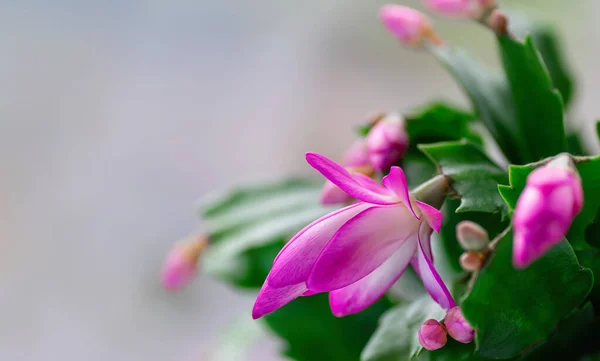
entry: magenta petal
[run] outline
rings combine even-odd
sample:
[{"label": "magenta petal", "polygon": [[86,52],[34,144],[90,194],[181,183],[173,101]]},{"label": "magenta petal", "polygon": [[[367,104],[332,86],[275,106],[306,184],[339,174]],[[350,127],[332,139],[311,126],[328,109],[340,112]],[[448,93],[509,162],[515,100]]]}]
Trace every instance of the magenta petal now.
[{"label": "magenta petal", "polygon": [[372,304],[385,294],[390,287],[399,279],[408,265],[416,249],[416,242],[406,242],[403,246],[379,267],[362,279],[346,287],[330,292],[330,303],[332,311],[335,316],[340,317],[359,312],[363,310]]},{"label": "magenta petal", "polygon": [[308,279],[307,284],[310,289],[321,292],[326,292],[345,287],[365,277],[382,264],[398,250],[406,244],[405,240],[417,232],[419,223],[405,206],[383,206],[369,208],[348,221],[334,236],[320,254]]},{"label": "magenta petal", "polygon": [[418,219],[420,219],[420,217],[415,211],[413,207],[413,201],[408,189],[408,186],[405,175],[403,171],[400,167],[394,166],[390,168],[390,173],[381,180],[384,186],[395,194],[405,206],[409,208],[413,215]]},{"label": "magenta petal", "polygon": [[325,177],[343,190],[348,194],[364,202],[381,205],[389,205],[398,203],[399,201],[397,197],[393,195],[384,195],[365,187],[355,180],[346,169],[324,156],[316,153],[306,153],[306,159],[308,163]]},{"label": "magenta petal", "polygon": [[260,291],[253,307],[252,314],[253,319],[257,319],[269,313],[270,313],[283,306],[300,296],[307,291],[305,283],[302,283],[288,286],[281,288],[274,288],[270,286],[266,280]]},{"label": "magenta petal", "polygon": [[268,276],[267,280],[272,287],[281,287],[295,284],[306,281],[309,275],[315,261],[325,246],[332,238],[337,231],[349,220],[372,205],[364,203],[357,203],[326,215],[307,226],[292,238],[280,252],[273,263],[273,267]]},{"label": "magenta petal", "polygon": [[359,183],[363,187],[370,190],[383,196],[388,196],[392,197],[395,195],[385,187],[375,181],[371,178],[361,173],[356,173],[352,175],[358,184]]},{"label": "magenta petal", "polygon": [[429,239],[433,230],[423,222],[419,234],[419,247],[417,247],[417,257],[413,261],[413,266],[421,278],[428,292],[435,301],[443,308],[447,310],[456,306],[455,302],[446,286],[433,265],[432,260],[425,254],[424,244],[429,243]]},{"label": "magenta petal", "polygon": [[420,201],[416,201],[417,204],[422,213],[425,220],[431,228],[437,232],[439,232],[442,226],[443,218],[443,214],[437,209],[425,203]]}]

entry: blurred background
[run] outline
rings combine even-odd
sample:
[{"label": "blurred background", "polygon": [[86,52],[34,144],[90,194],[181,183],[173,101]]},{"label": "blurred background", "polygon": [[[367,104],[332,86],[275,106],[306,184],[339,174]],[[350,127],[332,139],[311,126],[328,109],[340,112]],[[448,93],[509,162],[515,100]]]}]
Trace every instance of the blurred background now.
[{"label": "blurred background", "polygon": [[[157,0],[105,1],[0,1],[0,360],[56,360],[211,361],[223,335],[233,329],[259,341],[248,360],[278,361],[276,341],[247,328],[254,294],[240,294],[215,281],[203,277],[177,295],[163,292],[158,281],[162,261],[172,243],[200,226],[192,203],[205,193],[244,181],[294,173],[311,174],[302,156],[308,149],[338,158],[353,139],[352,128],[374,110],[404,110],[437,97],[467,104],[455,84],[431,56],[401,48],[381,27],[376,16],[381,0],[225,1]],[[597,25],[598,1],[525,0],[504,2],[522,5],[559,26],[579,83],[575,112],[585,129],[600,115],[598,57],[600,50],[600,29]],[[489,65],[498,65],[492,36],[475,25],[432,16],[441,35],[449,41],[468,48]],[[401,2],[418,7],[417,0]]]}]

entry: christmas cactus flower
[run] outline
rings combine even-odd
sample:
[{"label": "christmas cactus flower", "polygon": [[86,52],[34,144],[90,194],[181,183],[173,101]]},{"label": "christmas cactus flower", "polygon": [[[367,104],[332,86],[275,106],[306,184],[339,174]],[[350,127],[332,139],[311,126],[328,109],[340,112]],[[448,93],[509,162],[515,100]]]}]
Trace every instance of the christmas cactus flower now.
[{"label": "christmas cactus flower", "polygon": [[[361,311],[381,297],[404,272],[411,262],[431,295],[442,307],[449,309],[455,306],[455,302],[434,267],[430,241],[432,230],[439,231],[443,217],[435,207],[416,199],[409,193],[404,173],[400,167],[392,167],[389,174],[382,179],[382,186],[369,178],[358,174],[353,177],[346,169],[325,157],[315,153],[306,153],[307,162],[330,181],[359,202],[324,216],[306,227],[293,237],[274,260],[273,266],[257,298],[252,314],[254,318],[258,318],[279,308],[298,297],[329,291],[331,310],[338,317]],[[427,186],[429,195],[434,187],[443,200],[447,185],[444,178],[440,177],[434,183]]]},{"label": "christmas cactus flower", "polygon": [[[592,360],[600,351],[592,331],[600,326],[599,308],[600,250],[600,156],[591,155],[591,134],[586,134],[584,143],[566,114],[578,114],[570,101],[574,95],[573,79],[551,25],[528,21],[524,15],[511,19],[496,0],[421,0],[427,9],[446,17],[462,18],[477,24],[471,31],[488,32],[479,38],[492,41],[501,66],[492,70],[435,32],[433,22],[425,14],[402,5],[384,5],[379,12],[380,25],[400,44],[415,51],[414,57],[432,56],[456,82],[464,94],[441,94],[449,87],[437,87],[433,73],[418,83],[415,74],[403,74],[397,85],[406,99],[417,89],[434,88],[436,100],[388,113],[379,112],[357,128],[358,138],[338,164],[317,153],[306,153],[306,160],[326,181],[294,176],[236,187],[199,202],[206,238],[178,245],[166,258],[161,281],[166,290],[179,290],[194,279],[200,264],[203,274],[257,294],[251,314],[286,343],[285,357],[297,361],[470,360]],[[470,101],[465,108],[438,100],[446,97]],[[395,97],[386,89],[387,98],[371,105],[377,107]],[[399,61],[403,70],[415,61]],[[330,131],[322,140],[326,141],[338,134]],[[408,50],[397,46],[397,57]],[[238,164],[226,164],[238,174]],[[381,60],[388,65],[399,59]],[[251,319],[248,308],[242,316]],[[600,122],[595,132],[600,137]]]}]

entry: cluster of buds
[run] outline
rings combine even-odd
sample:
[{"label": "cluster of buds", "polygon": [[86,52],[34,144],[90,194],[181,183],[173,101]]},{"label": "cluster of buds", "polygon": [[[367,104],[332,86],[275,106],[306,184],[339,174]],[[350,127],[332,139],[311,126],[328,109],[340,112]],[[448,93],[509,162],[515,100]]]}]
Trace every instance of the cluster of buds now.
[{"label": "cluster of buds", "polygon": [[208,245],[208,238],[204,235],[194,235],[176,244],[167,257],[164,264],[162,274],[162,284],[165,289],[169,291],[178,291],[187,285],[196,275],[200,256],[204,250]]},{"label": "cluster of buds", "polygon": [[466,271],[473,272],[480,270],[482,267],[489,251],[488,247],[490,242],[487,231],[478,224],[471,221],[461,221],[456,228],[456,237],[459,243],[465,252],[461,255],[460,260],[461,267]]},{"label": "cluster of buds", "polygon": [[460,308],[457,306],[450,309],[443,320],[439,321],[432,319],[425,321],[418,332],[419,343],[426,349],[432,351],[442,348],[446,344],[448,335],[457,341],[463,343],[470,343],[474,337],[474,330],[465,319]]}]

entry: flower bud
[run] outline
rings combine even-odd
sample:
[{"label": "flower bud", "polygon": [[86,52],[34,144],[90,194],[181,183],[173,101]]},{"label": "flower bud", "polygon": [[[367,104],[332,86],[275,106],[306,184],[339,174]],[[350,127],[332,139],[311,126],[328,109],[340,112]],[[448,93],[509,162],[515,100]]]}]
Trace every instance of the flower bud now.
[{"label": "flower bud", "polygon": [[434,319],[430,319],[425,321],[421,327],[418,332],[418,336],[420,344],[426,349],[432,351],[442,348],[446,344],[447,340],[446,332],[443,327],[441,323]]},{"label": "flower bud", "polygon": [[465,271],[470,272],[480,271],[482,267],[485,260],[485,254],[478,252],[464,252],[460,257],[459,261],[461,266]]},{"label": "flower bud", "polygon": [[431,27],[425,15],[411,8],[399,5],[385,5],[380,10],[380,18],[385,27],[403,44],[410,47],[417,47],[422,46],[425,41],[429,40],[438,45],[442,43]]},{"label": "flower bud", "polygon": [[462,248],[466,251],[481,252],[487,249],[489,243],[489,239],[487,231],[478,224],[474,222],[470,221],[461,221],[456,227],[456,236],[458,241]]},{"label": "flower bud", "polygon": [[379,171],[385,171],[402,159],[408,146],[409,140],[406,132],[404,119],[398,114],[389,114],[372,128],[367,136],[367,145],[370,162],[375,169]]},{"label": "flower bud", "polygon": [[526,185],[517,202],[513,217],[514,232],[513,263],[518,268],[525,268],[555,245],[561,241],[568,231],[575,216],[581,211],[583,204],[583,191],[580,177],[567,156],[560,156],[547,165],[536,169],[528,176]]},{"label": "flower bud", "polygon": [[444,320],[444,323],[447,331],[450,336],[457,341],[463,343],[469,343],[473,340],[474,336],[474,330],[469,324],[464,317],[460,308],[457,306],[448,311]]},{"label": "flower bud", "polygon": [[496,7],[496,0],[424,0],[425,5],[431,10],[440,14],[451,17],[470,18],[479,19]]},{"label": "flower bud", "polygon": [[208,244],[208,238],[203,235],[195,237],[176,245],[169,253],[165,261],[162,272],[162,284],[165,289],[169,291],[177,291],[185,286],[196,276],[199,257]]}]

